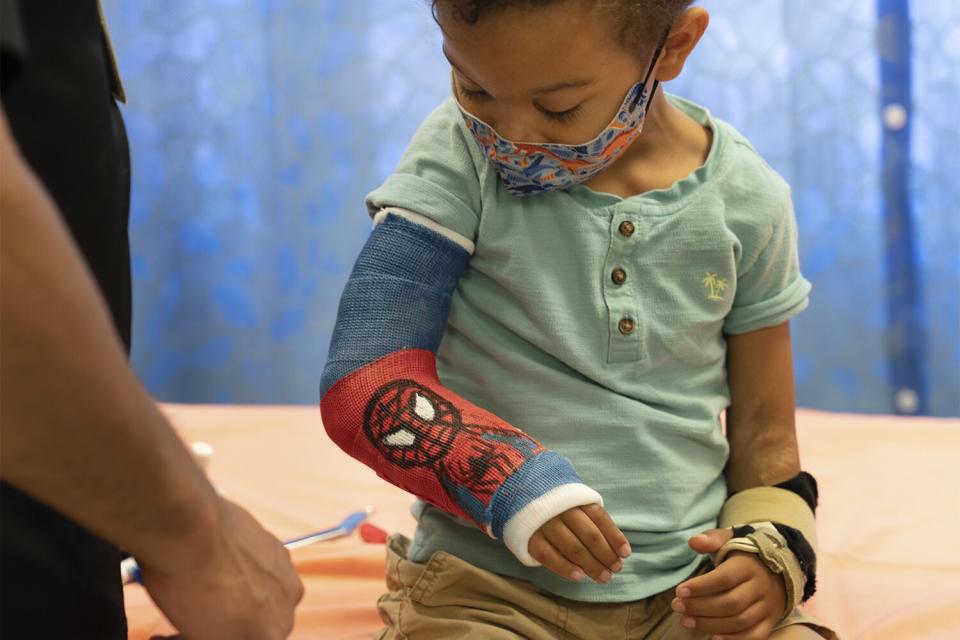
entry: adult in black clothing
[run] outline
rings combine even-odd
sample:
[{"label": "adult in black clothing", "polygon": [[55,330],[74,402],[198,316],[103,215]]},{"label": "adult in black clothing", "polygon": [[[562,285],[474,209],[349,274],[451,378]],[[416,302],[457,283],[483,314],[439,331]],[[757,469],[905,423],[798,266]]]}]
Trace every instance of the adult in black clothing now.
[{"label": "adult in black clothing", "polygon": [[0,123],[0,228],[2,325],[0,339],[0,424],[2,428],[0,507],[0,638],[75,638],[105,640],[126,638],[118,545],[136,554],[152,597],[186,638],[286,638],[302,588],[285,549],[242,509],[217,495],[131,372],[125,359],[130,347],[130,273],[127,231],[130,163],[122,121],[114,99],[123,95],[97,1],[0,0],[0,73],[5,120]]}]

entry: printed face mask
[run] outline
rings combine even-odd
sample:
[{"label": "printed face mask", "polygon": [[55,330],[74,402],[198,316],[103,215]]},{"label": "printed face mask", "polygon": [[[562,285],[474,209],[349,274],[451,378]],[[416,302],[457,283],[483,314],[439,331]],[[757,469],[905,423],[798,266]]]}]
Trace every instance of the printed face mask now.
[{"label": "printed face mask", "polygon": [[582,144],[574,144],[512,142],[502,137],[492,127],[471,114],[458,104],[467,127],[473,135],[483,154],[494,164],[504,185],[511,194],[519,196],[536,194],[555,189],[565,189],[589,180],[611,165],[640,134],[650,101],[658,85],[656,80],[648,93],[646,86],[663,46],[662,40],[655,52],[645,78],[630,88],[618,112],[611,123],[595,138]]}]

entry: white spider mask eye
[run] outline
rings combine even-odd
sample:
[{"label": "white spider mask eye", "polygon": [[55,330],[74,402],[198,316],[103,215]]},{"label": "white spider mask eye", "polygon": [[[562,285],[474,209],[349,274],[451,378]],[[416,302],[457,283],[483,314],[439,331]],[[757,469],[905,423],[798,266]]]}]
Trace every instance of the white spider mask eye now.
[{"label": "white spider mask eye", "polygon": [[[416,440],[416,434],[409,430],[404,428],[400,428],[382,439],[385,444],[392,447],[408,447],[413,445]],[[435,408],[431,402],[419,393],[414,395],[414,403],[413,412],[420,418],[426,421],[432,421],[436,414]]]},{"label": "white spider mask eye", "polygon": [[414,444],[416,437],[414,433],[406,429],[401,428],[385,437],[383,440],[384,444],[394,447],[408,447]]},{"label": "white spider mask eye", "polygon": [[421,395],[419,394],[415,394],[415,404],[414,411],[417,416],[427,421],[432,421],[435,416],[435,409],[432,403]]}]

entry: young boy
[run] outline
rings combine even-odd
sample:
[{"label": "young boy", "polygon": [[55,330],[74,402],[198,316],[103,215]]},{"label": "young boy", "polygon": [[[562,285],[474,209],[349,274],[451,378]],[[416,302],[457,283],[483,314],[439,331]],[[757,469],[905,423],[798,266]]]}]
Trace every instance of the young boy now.
[{"label": "young boy", "polygon": [[[737,132],[700,107],[657,90],[659,82],[676,78],[708,25],[708,13],[682,0],[433,0],[452,72],[453,95],[424,121],[394,175],[366,199],[376,225],[345,289],[321,387],[321,409],[327,432],[344,450],[417,496],[415,540],[392,538],[388,552],[388,593],[379,601],[387,638],[779,638],[836,637],[794,608],[814,590],[816,484],[800,467],[794,428],[794,401],[788,319],[806,307],[809,285],[799,273],[789,189]],[[719,418],[727,410],[726,438]]]}]

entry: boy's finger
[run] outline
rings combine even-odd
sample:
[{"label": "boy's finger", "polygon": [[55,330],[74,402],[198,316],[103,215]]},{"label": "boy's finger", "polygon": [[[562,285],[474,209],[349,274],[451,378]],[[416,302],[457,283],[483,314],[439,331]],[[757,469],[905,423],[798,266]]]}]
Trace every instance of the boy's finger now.
[{"label": "boy's finger", "polygon": [[688,545],[695,551],[701,554],[714,553],[720,549],[725,543],[733,537],[732,529],[728,528],[723,529],[710,529],[688,539]]},{"label": "boy's finger", "polygon": [[597,504],[582,506],[581,509],[597,526],[609,544],[621,558],[626,559],[632,552],[629,542],[622,532],[613,521],[609,514],[604,508]]},{"label": "boy's finger", "polygon": [[531,538],[528,544],[528,553],[545,567],[560,576],[578,583],[586,574],[583,569],[570,562],[549,543],[539,530]]},{"label": "boy's finger", "polygon": [[605,567],[611,571],[618,571],[622,566],[622,560],[608,542],[601,530],[587,514],[580,509],[576,508],[563,513],[559,519],[568,527],[593,557]]},{"label": "boy's finger", "polygon": [[720,617],[734,615],[748,609],[756,602],[762,599],[764,594],[756,589],[752,581],[746,581],[727,591],[711,595],[696,597],[673,599],[672,608],[679,613],[694,616]]},{"label": "boy's finger", "polygon": [[735,615],[720,617],[695,617],[684,615],[681,621],[682,626],[689,629],[694,629],[700,632],[714,634],[734,634],[746,632],[764,620],[765,609],[763,602],[759,601],[746,610]]},{"label": "boy's finger", "polygon": [[714,637],[723,640],[760,640],[769,638],[775,623],[768,620],[765,620],[746,630],[738,633],[726,634]]},{"label": "boy's finger", "polygon": [[736,566],[726,562],[704,574],[683,582],[677,586],[675,592],[678,597],[683,598],[698,597],[728,591],[749,578],[750,577]]},{"label": "boy's finger", "polygon": [[595,581],[603,583],[609,581],[611,573],[567,526],[561,519],[555,518],[544,525],[540,530],[547,542],[569,562],[580,567]]}]

